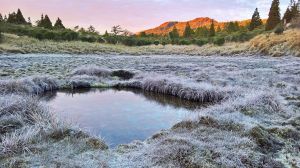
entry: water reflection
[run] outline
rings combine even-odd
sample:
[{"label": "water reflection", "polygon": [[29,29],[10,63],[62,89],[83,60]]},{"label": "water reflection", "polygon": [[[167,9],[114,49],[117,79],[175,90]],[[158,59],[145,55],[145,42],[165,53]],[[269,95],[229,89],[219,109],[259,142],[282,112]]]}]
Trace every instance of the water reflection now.
[{"label": "water reflection", "polygon": [[182,120],[190,114],[196,109],[202,107],[196,102],[192,102],[180,99],[172,96],[139,91],[140,90],[128,90],[106,89],[83,89],[74,91],[64,90],[57,92],[51,92],[47,93],[41,97],[41,100],[45,101],[56,111],[58,116],[66,119],[71,120],[103,137],[112,147],[119,144],[128,143],[134,140],[143,140],[157,132],[163,129],[168,129],[173,125]]}]

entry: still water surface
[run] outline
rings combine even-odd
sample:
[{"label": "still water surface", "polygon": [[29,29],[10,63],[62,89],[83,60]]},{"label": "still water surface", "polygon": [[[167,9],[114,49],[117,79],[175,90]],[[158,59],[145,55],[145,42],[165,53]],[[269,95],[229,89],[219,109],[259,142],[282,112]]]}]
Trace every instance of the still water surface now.
[{"label": "still water surface", "polygon": [[112,147],[116,146],[116,145],[128,143],[134,140],[144,140],[162,129],[168,129],[188,116],[198,107],[198,103],[186,101],[172,96],[151,93],[134,90],[95,89],[88,90],[82,90],[74,92],[66,91],[61,91],[50,93],[48,93],[42,97],[58,115],[60,117],[76,123],[80,126],[87,129],[100,136]]}]

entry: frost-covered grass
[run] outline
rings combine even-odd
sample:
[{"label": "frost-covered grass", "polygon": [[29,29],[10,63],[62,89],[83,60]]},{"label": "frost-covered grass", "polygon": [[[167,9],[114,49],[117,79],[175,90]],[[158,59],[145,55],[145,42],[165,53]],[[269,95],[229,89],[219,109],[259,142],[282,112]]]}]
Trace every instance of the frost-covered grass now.
[{"label": "frost-covered grass", "polygon": [[[138,57],[126,56],[101,56],[91,55],[87,56],[53,55],[15,55],[7,56],[1,55],[0,60],[0,86],[0,131],[1,135],[0,156],[0,163],[7,167],[27,166],[32,167],[46,164],[47,167],[106,167],[246,167],[300,167],[300,141],[300,87],[300,59],[295,57],[272,58],[268,57],[200,57],[174,56],[142,56]],[[121,145],[115,149],[104,150],[108,148],[101,139],[92,136],[71,125],[60,121],[50,113],[48,109],[32,96],[50,90],[64,88],[69,85],[80,87],[112,87],[141,89],[152,94],[159,93],[194,101],[201,103],[208,102],[210,105],[196,110],[190,118],[178,123],[168,130],[161,131],[144,141],[136,141],[129,144]]]},{"label": "frost-covered grass", "polygon": [[[8,94],[0,96],[0,159],[1,167],[20,167],[34,165],[33,159],[38,159],[37,161],[44,166],[55,166],[68,164],[72,165],[72,162],[76,160],[74,153],[83,153],[89,150],[97,149],[102,150],[106,149],[107,147],[101,139],[97,139],[64,122],[57,119],[57,117],[53,116],[44,105],[39,102],[39,100],[31,96],[23,95]],[[53,157],[47,158],[49,154],[50,156],[55,154],[48,150],[57,150],[57,151],[63,162],[61,163]],[[70,152],[66,147],[70,144],[76,144]],[[30,163],[26,164],[28,158],[32,159]],[[42,160],[43,158],[46,158],[50,161]],[[91,156],[96,152],[90,152]],[[68,157],[70,163],[66,162]]]},{"label": "frost-covered grass", "polygon": [[44,92],[48,91],[52,91],[57,90],[59,86],[57,80],[54,79],[50,77],[46,76],[42,77],[35,76],[31,77],[23,78],[16,80],[4,80],[0,81],[0,92],[1,94],[16,93],[38,94],[44,93]]}]

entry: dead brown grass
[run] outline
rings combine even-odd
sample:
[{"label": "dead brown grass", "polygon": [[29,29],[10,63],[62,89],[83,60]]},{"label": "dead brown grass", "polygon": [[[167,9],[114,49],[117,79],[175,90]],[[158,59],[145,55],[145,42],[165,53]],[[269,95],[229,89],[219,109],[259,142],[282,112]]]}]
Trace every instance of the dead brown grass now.
[{"label": "dead brown grass", "polygon": [[260,53],[275,56],[289,55],[300,56],[300,29],[291,29],[286,31],[281,35],[277,35],[273,33],[260,35],[256,37],[250,41],[250,45],[251,49]]}]

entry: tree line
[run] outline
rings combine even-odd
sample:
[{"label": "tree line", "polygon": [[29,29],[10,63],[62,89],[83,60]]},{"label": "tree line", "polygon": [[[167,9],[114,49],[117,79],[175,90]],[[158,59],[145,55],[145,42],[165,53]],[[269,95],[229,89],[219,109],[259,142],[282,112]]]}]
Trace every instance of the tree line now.
[{"label": "tree line", "polygon": [[213,43],[218,45],[222,45],[227,41],[243,42],[248,40],[259,34],[269,31],[275,30],[276,33],[283,33],[283,25],[291,23],[293,20],[299,16],[299,1],[291,0],[289,7],[286,10],[282,18],[281,17],[279,5],[280,5],[279,0],[273,0],[270,9],[268,18],[265,25],[262,20],[258,8],[255,9],[249,24],[241,26],[238,22],[227,22],[222,28],[216,24],[213,20],[209,26],[199,27],[193,30],[188,22],[186,25],[183,33],[181,36],[175,25],[170,33],[164,36],[160,36],[151,34],[146,34],[144,31],[139,34],[134,34],[118,25],[119,26],[113,26],[111,32],[106,31],[103,35],[100,35],[92,25],[86,29],[77,26],[72,29],[69,29],[65,27],[62,20],[58,17],[53,25],[52,21],[47,14],[42,14],[40,19],[33,25],[30,18],[25,19],[20,9],[15,12],[11,13],[3,17],[0,13],[0,33],[3,32],[13,33],[19,35],[27,35],[41,40],[45,39],[56,40],[77,40],[89,42],[96,42],[116,44],[120,43],[131,46],[138,45],[163,44],[174,44],[183,45],[192,44],[203,45],[209,43]]}]

